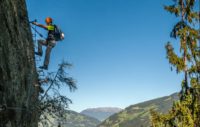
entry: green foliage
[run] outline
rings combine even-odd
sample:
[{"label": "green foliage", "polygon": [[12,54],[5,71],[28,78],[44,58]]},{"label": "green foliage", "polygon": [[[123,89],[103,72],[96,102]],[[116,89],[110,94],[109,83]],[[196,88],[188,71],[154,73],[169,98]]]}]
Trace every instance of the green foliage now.
[{"label": "green foliage", "polygon": [[174,100],[178,100],[178,94],[173,94],[173,95],[160,98],[148,101],[127,107],[126,109],[118,113],[113,115],[101,123],[98,127],[143,127],[150,127],[150,109],[153,109],[160,112],[165,113],[172,107],[173,103]]},{"label": "green foliage", "polygon": [[175,67],[178,73],[184,73],[185,76],[182,82],[182,88],[180,94],[181,97],[179,101],[174,102],[172,109],[166,114],[158,113],[152,110],[151,113],[152,127],[200,127],[200,49],[200,32],[198,29],[199,20],[200,20],[198,12],[193,9],[197,1],[193,0],[174,0],[174,4],[170,6],[165,6],[165,10],[166,10],[173,14],[181,19],[174,27],[171,33],[171,37],[176,38],[174,39],[179,39],[180,43],[180,55],[178,56],[174,51],[172,44],[168,42],[166,46],[167,56],[170,64]]},{"label": "green foliage", "polygon": [[192,113],[190,107],[191,102],[192,104],[192,99],[190,95],[187,95],[183,102],[178,101],[173,104],[173,108],[167,113],[169,114],[161,114],[156,112],[152,110],[151,112],[152,118],[152,126],[155,127],[175,127],[173,126],[182,127],[194,127],[194,121]]},{"label": "green foliage", "polygon": [[184,63],[183,57],[180,57],[176,55],[172,46],[170,42],[168,42],[166,46],[167,53],[167,57],[169,60],[170,64],[172,64],[175,68],[176,66],[177,73],[181,72],[181,70],[183,70],[185,68]]},{"label": "green foliage", "polygon": [[50,122],[49,117],[50,115],[51,117],[50,118],[54,118],[61,119],[64,117],[65,113],[65,109],[68,108],[68,104],[73,102],[70,99],[60,93],[60,88],[70,87],[69,88],[69,90],[72,91],[76,90],[77,88],[73,78],[69,77],[67,73],[66,74],[66,69],[72,65],[66,62],[64,60],[59,66],[58,70],[55,72],[49,72],[40,76],[39,77],[39,88],[40,88],[42,92],[40,92],[39,97],[37,104],[35,104],[35,110],[39,112],[40,116],[40,122],[43,124]]}]

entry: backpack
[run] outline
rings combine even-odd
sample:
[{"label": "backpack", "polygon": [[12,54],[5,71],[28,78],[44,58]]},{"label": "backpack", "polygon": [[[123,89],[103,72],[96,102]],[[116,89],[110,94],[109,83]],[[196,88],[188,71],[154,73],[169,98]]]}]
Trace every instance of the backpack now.
[{"label": "backpack", "polygon": [[54,25],[54,35],[55,41],[60,41],[64,40],[64,34],[61,30],[57,25]]}]

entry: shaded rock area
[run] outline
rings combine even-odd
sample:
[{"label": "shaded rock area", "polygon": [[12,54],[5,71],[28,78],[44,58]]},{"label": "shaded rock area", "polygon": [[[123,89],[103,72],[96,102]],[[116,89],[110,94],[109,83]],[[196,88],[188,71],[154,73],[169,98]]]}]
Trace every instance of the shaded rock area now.
[{"label": "shaded rock area", "polygon": [[33,104],[37,101],[38,95],[36,88],[34,87],[37,83],[37,76],[34,59],[34,50],[33,46],[32,35],[29,24],[26,6],[25,0],[0,0],[0,61],[0,127],[37,127],[37,115],[33,109]]}]

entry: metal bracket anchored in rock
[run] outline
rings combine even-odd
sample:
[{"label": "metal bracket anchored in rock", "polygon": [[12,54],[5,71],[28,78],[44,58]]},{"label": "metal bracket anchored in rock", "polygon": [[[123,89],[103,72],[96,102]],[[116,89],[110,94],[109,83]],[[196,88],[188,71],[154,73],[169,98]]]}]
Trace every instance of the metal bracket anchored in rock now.
[{"label": "metal bracket anchored in rock", "polygon": [[7,108],[6,105],[0,105],[0,112],[5,111],[6,111]]}]

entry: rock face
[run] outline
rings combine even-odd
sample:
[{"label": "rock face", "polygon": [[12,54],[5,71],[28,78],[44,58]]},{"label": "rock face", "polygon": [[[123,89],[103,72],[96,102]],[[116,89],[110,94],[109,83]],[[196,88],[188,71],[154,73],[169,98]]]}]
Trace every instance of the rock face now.
[{"label": "rock face", "polygon": [[37,76],[34,59],[34,54],[32,36],[29,24],[27,13],[25,0],[0,0],[0,127],[37,127],[37,118],[35,112],[33,113],[32,109],[32,105],[37,99],[37,91],[35,87],[34,87],[37,82]]}]

